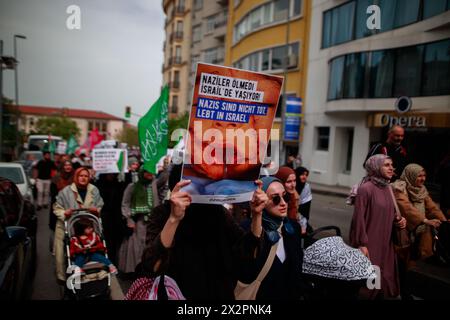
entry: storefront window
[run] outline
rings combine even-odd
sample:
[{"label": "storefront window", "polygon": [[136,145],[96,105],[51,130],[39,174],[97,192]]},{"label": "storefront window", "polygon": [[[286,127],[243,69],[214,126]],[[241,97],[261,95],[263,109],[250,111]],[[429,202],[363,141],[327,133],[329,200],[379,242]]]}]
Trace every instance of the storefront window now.
[{"label": "storefront window", "polygon": [[415,46],[402,48],[396,50],[396,62],[395,77],[394,96],[420,96],[421,70],[424,46]]},{"label": "storefront window", "polygon": [[425,51],[424,60],[423,81],[422,94],[426,96],[433,95],[439,95],[450,94],[450,40],[427,44]]},{"label": "storefront window", "polygon": [[329,82],[328,99],[330,100],[341,99],[343,96],[343,80],[344,68],[345,56],[343,56],[333,60],[331,63],[331,69]]},{"label": "storefront window", "polygon": [[344,75],[344,97],[349,98],[362,98],[364,93],[364,81],[365,69],[367,57],[367,53],[354,53],[346,56]]},{"label": "storefront window", "polygon": [[404,26],[418,21],[419,17],[420,0],[397,0],[396,14],[394,27],[396,28]]},{"label": "storefront window", "polygon": [[328,11],[323,14],[323,21],[322,40],[322,47],[325,48],[330,47],[331,45],[331,15],[332,11]]},{"label": "storefront window", "polygon": [[394,50],[384,50],[372,52],[371,60],[370,73],[370,90],[369,97],[374,98],[383,98],[392,96],[393,77],[394,71]]},{"label": "storefront window", "polygon": [[317,141],[317,145],[316,150],[324,151],[328,151],[329,146],[330,128],[331,127],[317,127],[317,137],[318,137]]},{"label": "storefront window", "polygon": [[357,39],[372,35],[374,31],[367,28],[367,21],[368,17],[367,13],[367,9],[370,5],[374,4],[375,0],[358,0],[356,6],[356,10],[355,33],[355,38]]},{"label": "storefront window", "polygon": [[443,12],[446,11],[447,7],[447,0],[434,0],[430,1],[424,1],[423,6],[424,6],[424,10],[423,15],[424,19],[434,16]]}]

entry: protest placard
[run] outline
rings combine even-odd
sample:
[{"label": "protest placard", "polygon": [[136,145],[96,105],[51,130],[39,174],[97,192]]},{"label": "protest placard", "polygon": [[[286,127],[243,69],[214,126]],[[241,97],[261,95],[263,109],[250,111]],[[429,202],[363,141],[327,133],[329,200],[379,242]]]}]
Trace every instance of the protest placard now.
[{"label": "protest placard", "polygon": [[93,162],[93,169],[98,173],[119,173],[128,172],[128,164],[127,149],[100,148],[92,150]]},{"label": "protest placard", "polygon": [[254,182],[259,176],[261,165],[265,157],[272,124],[275,116],[283,81],[282,77],[202,63],[198,63],[194,88],[183,167],[182,178],[191,180],[191,184],[182,189],[190,194],[194,203],[214,203],[219,204],[249,201],[256,187]]}]

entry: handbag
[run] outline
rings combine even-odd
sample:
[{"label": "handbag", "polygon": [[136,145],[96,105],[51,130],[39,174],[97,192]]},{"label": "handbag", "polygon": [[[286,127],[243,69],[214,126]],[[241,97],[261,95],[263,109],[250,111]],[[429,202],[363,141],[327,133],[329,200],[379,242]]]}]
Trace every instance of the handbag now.
[{"label": "handbag", "polygon": [[255,280],[249,284],[241,283],[243,282],[238,281],[236,286],[234,290],[234,295],[236,300],[255,300],[257,293],[262,282],[268,273],[273,263],[275,257],[279,242],[278,242],[272,246],[267,259],[263,267]]},{"label": "handbag", "polygon": [[[394,226],[394,229],[392,234],[392,238],[394,245],[397,249],[404,249],[410,246],[411,245],[411,241],[408,232],[406,228],[401,229]],[[396,200],[391,186],[389,186],[389,191],[391,195],[394,204],[395,210],[396,220],[400,220],[402,217]]]}]

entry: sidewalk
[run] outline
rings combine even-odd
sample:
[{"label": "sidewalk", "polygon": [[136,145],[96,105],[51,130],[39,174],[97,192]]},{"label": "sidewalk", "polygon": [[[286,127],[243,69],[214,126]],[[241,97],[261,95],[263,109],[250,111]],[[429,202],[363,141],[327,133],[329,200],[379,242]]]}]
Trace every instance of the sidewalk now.
[{"label": "sidewalk", "polygon": [[315,193],[327,195],[332,195],[345,198],[347,197],[349,193],[351,188],[350,187],[338,186],[330,186],[317,183],[315,183],[309,182],[312,190],[312,193]]}]

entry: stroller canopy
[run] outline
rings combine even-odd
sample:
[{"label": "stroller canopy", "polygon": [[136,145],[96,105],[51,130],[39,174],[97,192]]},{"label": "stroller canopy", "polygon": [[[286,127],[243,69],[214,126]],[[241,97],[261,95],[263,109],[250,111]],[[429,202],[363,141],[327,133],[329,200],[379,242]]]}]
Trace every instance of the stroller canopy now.
[{"label": "stroller canopy", "polygon": [[359,280],[375,278],[376,274],[374,269],[369,259],[359,250],[346,245],[341,237],[335,236],[321,239],[317,241],[305,250],[304,254],[303,269],[303,273],[328,278],[343,280]]}]

